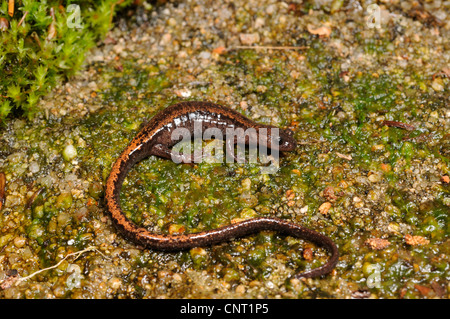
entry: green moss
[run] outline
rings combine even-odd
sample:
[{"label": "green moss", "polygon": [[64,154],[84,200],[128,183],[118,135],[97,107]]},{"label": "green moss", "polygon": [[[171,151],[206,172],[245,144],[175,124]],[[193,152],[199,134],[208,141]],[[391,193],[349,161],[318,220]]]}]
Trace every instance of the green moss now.
[{"label": "green moss", "polygon": [[8,19],[9,29],[0,32],[0,66],[3,70],[3,75],[0,80],[0,123],[4,123],[9,114],[15,109],[21,112],[27,117],[31,117],[38,111],[37,104],[40,98],[58,83],[74,74],[80,69],[87,51],[94,46],[96,41],[105,35],[111,26],[111,20],[116,9],[130,4],[131,0],[122,1],[112,0],[95,1],[91,0],[78,1],[79,17],[70,0],[64,4],[56,0],[41,1],[24,0],[15,2],[15,10],[12,18],[8,14],[8,1],[2,1],[0,8],[0,17]]},{"label": "green moss", "polygon": [[264,246],[260,245],[256,247],[247,252],[247,261],[253,266],[257,266],[261,265],[264,260],[266,256],[266,252]]}]

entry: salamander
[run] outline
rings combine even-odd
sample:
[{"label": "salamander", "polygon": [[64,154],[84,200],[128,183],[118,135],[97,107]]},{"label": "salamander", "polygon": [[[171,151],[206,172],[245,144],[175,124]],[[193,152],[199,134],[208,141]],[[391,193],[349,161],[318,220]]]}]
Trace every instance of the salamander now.
[{"label": "salamander", "polygon": [[[182,102],[170,106],[155,115],[149,122],[145,124],[120,155],[113,165],[106,183],[105,196],[107,211],[117,229],[128,239],[147,248],[164,251],[173,251],[211,245],[265,230],[278,232],[310,241],[327,249],[331,255],[326,263],[321,266],[308,271],[297,273],[294,277],[301,278],[309,278],[324,275],[332,271],[338,262],[339,254],[337,247],[330,238],[317,232],[292,222],[277,218],[259,217],[238,222],[218,228],[201,232],[177,235],[157,234],[137,225],[127,218],[121,208],[119,197],[123,182],[131,167],[143,159],[152,155],[167,159],[174,159],[173,146],[179,143],[180,139],[174,138],[172,133],[178,128],[183,128],[191,132],[195,131],[195,122],[202,124],[200,129],[215,128],[226,134],[228,128],[256,129],[257,134],[264,128],[266,133],[266,138],[258,139],[258,143],[283,152],[295,150],[297,144],[290,129],[279,129],[276,138],[273,132],[274,126],[259,124],[231,109],[220,105],[208,102]],[[194,157],[183,156],[180,162],[187,163],[194,161]],[[246,138],[245,143],[250,142]]]}]

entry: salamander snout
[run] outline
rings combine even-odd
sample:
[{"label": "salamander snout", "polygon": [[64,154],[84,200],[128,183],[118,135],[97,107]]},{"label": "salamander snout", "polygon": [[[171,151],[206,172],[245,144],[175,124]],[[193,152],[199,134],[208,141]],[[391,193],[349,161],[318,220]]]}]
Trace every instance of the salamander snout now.
[{"label": "salamander snout", "polygon": [[288,129],[283,129],[285,130],[280,130],[280,133],[278,137],[277,136],[277,141],[278,147],[280,151],[291,151],[295,149],[297,145],[297,143],[293,136],[294,134],[292,130]]}]

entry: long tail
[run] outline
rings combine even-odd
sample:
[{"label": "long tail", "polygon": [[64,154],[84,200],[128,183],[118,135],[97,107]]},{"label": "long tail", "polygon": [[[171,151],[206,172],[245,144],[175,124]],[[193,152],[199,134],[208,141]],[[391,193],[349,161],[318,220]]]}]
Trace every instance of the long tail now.
[{"label": "long tail", "polygon": [[[149,248],[166,251],[180,250],[203,246],[208,246],[217,243],[227,241],[254,233],[266,230],[280,232],[292,236],[301,238],[312,242],[327,249],[331,256],[326,264],[312,270],[296,274],[295,277],[300,278],[309,278],[324,275],[332,271],[338,262],[339,256],[339,252],[334,242],[328,237],[317,232],[297,224],[280,219],[274,218],[259,218],[251,219],[203,232],[181,235],[171,236],[155,234],[146,229],[135,224],[125,216],[120,206],[119,196],[123,181],[129,170],[135,163],[139,161],[147,155],[144,150],[133,153],[133,156],[121,156],[113,166],[111,173],[107,181],[105,195],[107,209],[115,226],[120,230],[125,237],[137,243]],[[130,154],[129,150],[125,150],[123,154]]]},{"label": "long tail", "polygon": [[225,226],[212,230],[197,233],[173,236],[156,235],[143,228],[139,234],[135,233],[135,241],[148,247],[160,250],[179,250],[188,249],[201,246],[207,246],[245,236],[262,231],[275,231],[287,235],[304,239],[323,247],[329,252],[330,256],[327,262],[323,265],[308,271],[295,274],[295,278],[310,278],[325,275],[332,271],[335,267],[339,258],[339,252],[337,247],[333,241],[328,237],[315,231],[297,224],[276,218],[269,218],[264,217],[251,219]]}]

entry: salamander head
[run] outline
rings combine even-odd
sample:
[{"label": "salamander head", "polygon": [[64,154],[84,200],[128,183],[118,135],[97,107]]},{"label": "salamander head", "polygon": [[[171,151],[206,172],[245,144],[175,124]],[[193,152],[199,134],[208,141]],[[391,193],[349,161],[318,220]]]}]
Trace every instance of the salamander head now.
[{"label": "salamander head", "polygon": [[279,135],[277,138],[276,144],[278,144],[278,149],[281,151],[292,151],[296,148],[297,144],[297,143],[293,136],[293,131],[289,129],[280,129],[279,131]]},{"label": "salamander head", "polygon": [[297,147],[297,143],[293,136],[293,132],[289,129],[271,128],[267,130],[267,137],[261,135],[259,140],[261,144],[261,142],[269,148],[276,150],[283,151],[292,151]]}]

